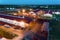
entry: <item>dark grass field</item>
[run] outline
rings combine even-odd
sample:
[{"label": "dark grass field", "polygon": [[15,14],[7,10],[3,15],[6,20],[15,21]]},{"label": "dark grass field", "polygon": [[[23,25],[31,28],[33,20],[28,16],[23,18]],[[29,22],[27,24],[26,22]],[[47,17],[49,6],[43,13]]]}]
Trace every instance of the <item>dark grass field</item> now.
[{"label": "dark grass field", "polygon": [[[50,23],[50,28],[52,28],[50,31],[50,37],[49,35],[50,40],[60,40],[60,20],[52,20]],[[57,18],[58,18],[58,17],[57,16]]]}]

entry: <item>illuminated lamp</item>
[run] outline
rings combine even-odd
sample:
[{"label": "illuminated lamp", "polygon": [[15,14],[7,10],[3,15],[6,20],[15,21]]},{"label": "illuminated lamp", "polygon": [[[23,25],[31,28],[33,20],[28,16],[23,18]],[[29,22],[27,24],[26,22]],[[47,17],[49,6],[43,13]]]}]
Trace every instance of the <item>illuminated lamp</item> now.
[{"label": "illuminated lamp", "polygon": [[17,13],[12,14],[15,15],[17,15]]},{"label": "illuminated lamp", "polygon": [[17,21],[13,21],[13,24],[17,23],[15,22]]},{"label": "illuminated lamp", "polygon": [[30,8],[29,10],[31,11],[34,10]]},{"label": "illuminated lamp", "polygon": [[22,21],[18,24],[23,28],[25,28],[25,22]]},{"label": "illuminated lamp", "polygon": [[23,14],[26,10],[24,9],[22,9]]}]

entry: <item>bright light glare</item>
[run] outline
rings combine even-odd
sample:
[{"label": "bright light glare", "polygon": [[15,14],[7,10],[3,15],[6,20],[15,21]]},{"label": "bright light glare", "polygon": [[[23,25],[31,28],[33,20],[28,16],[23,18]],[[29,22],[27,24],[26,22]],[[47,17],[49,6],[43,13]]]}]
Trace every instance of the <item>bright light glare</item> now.
[{"label": "bright light glare", "polygon": [[15,12],[13,15],[17,15]]},{"label": "bright light glare", "polygon": [[46,13],[48,14],[44,14],[44,16],[52,17],[52,14]]},{"label": "bright light glare", "polygon": [[19,24],[20,26],[24,28],[25,26],[25,24],[22,20]]},{"label": "bright light glare", "polygon": [[13,21],[13,24],[17,23],[15,22],[17,21]]},{"label": "bright light glare", "polygon": [[55,12],[55,14],[60,14],[60,12]]},{"label": "bright light glare", "polygon": [[26,10],[24,9],[22,9],[23,14]]}]

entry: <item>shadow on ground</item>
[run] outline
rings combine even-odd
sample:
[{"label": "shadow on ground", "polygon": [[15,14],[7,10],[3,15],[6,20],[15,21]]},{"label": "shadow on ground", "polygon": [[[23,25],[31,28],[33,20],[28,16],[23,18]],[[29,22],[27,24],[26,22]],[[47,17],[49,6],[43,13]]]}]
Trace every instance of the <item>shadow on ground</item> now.
[{"label": "shadow on ground", "polygon": [[59,21],[53,20],[50,22],[50,28],[52,28],[52,30],[50,30],[50,40],[60,40],[60,19]]}]

